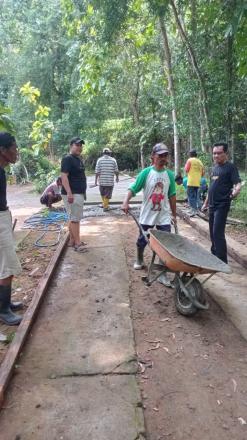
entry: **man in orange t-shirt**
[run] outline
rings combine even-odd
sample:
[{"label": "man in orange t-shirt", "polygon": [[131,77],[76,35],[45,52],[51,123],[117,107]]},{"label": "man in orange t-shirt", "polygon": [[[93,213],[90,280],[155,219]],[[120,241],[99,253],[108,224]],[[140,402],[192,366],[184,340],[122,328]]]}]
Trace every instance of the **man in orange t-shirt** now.
[{"label": "man in orange t-shirt", "polygon": [[189,204],[191,209],[190,216],[196,215],[198,208],[198,192],[200,185],[201,178],[204,174],[204,167],[200,159],[197,158],[197,151],[192,149],[189,153],[189,158],[186,163],[184,168],[186,173],[188,177],[187,191]]}]

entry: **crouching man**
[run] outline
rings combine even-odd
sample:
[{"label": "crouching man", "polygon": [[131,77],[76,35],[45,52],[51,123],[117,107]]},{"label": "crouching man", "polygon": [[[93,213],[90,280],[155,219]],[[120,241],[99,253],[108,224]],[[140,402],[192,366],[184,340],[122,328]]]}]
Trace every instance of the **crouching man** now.
[{"label": "crouching man", "polygon": [[6,132],[0,132],[0,321],[1,321],[8,325],[18,325],[21,321],[21,317],[12,312],[22,308],[22,303],[17,303],[11,302],[11,298],[12,278],[21,272],[21,266],[16,254],[14,244],[12,229],[12,221],[10,212],[7,205],[6,190],[6,176],[4,168],[10,164],[14,164],[17,159],[17,147],[15,139],[13,136]]},{"label": "crouching man", "polygon": [[62,180],[59,176],[55,181],[48,186],[47,186],[42,195],[40,199],[40,203],[47,206],[50,210],[52,208],[52,204],[56,203],[62,200],[61,193],[62,184]]},{"label": "crouching man", "polygon": [[[144,231],[155,228],[162,231],[171,232],[171,218],[176,224],[176,192],[174,175],[172,171],[166,168],[169,156],[169,151],[166,145],[162,143],[158,143],[153,148],[151,157],[153,165],[143,169],[137,177],[135,183],[131,185],[122,206],[125,213],[128,213],[130,199],[143,189],[143,200],[141,208],[139,221]],[[144,235],[140,234],[137,243],[137,259],[134,265],[134,269],[139,270],[144,268],[144,259],[143,261],[144,250],[147,243]],[[158,280],[167,286],[171,285],[165,275],[161,275]]]}]

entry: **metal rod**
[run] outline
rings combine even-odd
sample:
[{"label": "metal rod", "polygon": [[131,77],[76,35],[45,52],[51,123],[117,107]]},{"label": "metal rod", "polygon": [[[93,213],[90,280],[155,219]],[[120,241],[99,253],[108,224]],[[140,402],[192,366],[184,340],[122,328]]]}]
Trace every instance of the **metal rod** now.
[{"label": "metal rod", "polygon": [[205,284],[211,277],[215,275],[215,273],[211,273],[208,277],[206,277],[205,281],[204,279],[202,283],[201,281],[201,285]]}]

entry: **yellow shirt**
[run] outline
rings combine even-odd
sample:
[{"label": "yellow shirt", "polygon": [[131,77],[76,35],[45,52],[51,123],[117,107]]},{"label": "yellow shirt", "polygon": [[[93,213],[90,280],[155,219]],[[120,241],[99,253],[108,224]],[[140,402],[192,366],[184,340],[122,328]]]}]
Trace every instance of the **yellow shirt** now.
[{"label": "yellow shirt", "polygon": [[201,178],[204,173],[204,168],[202,163],[198,158],[194,157],[187,160],[185,167],[185,170],[188,176],[188,186],[199,187],[200,187],[200,182]]}]

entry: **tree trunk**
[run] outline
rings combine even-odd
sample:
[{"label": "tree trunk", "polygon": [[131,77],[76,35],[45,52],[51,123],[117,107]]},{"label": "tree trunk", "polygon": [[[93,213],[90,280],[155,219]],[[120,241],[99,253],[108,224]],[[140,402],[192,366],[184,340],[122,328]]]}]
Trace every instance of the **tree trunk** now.
[{"label": "tree trunk", "polygon": [[139,103],[139,98],[140,80],[140,76],[138,71],[136,87],[134,95],[133,104],[132,102],[133,116],[134,126],[137,127],[138,127],[140,122]]},{"label": "tree trunk", "polygon": [[234,81],[233,54],[233,43],[234,45],[233,35],[228,35],[227,40],[227,72],[228,92],[227,115],[227,140],[229,145],[229,149],[231,153],[232,159],[234,162],[234,155],[233,132],[233,85]]},{"label": "tree trunk", "polygon": [[172,105],[172,119],[173,123],[174,145],[174,158],[175,174],[179,174],[181,167],[181,160],[179,140],[178,131],[178,126],[176,106],[175,93],[172,68],[171,55],[166,28],[163,17],[159,16],[159,21],[161,32],[163,44],[165,63],[165,71],[167,76],[168,82],[168,91],[171,99]]},{"label": "tree trunk", "polygon": [[201,99],[201,95],[200,93],[199,102],[199,112],[200,118],[199,116],[200,126],[200,139],[201,149],[204,153],[205,152],[207,151],[205,147],[204,140],[205,142],[205,133],[206,131],[204,121],[205,123],[205,121],[204,117],[202,113]]},{"label": "tree trunk", "polygon": [[175,19],[176,24],[182,40],[184,43],[187,50],[192,67],[198,79],[200,87],[202,99],[202,105],[203,113],[205,120],[205,124],[207,132],[208,141],[212,144],[213,141],[210,127],[208,109],[208,101],[206,89],[203,76],[199,68],[194,51],[190,43],[187,35],[184,30],[179,17],[178,12],[175,5],[174,0],[169,0],[172,7]]}]

